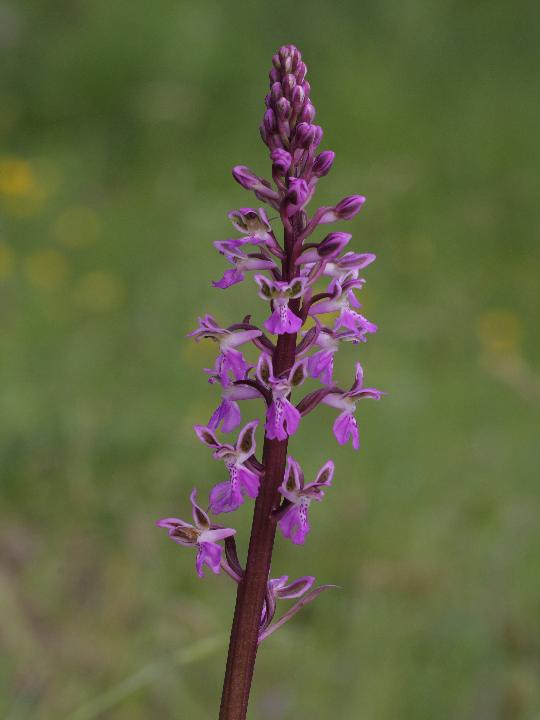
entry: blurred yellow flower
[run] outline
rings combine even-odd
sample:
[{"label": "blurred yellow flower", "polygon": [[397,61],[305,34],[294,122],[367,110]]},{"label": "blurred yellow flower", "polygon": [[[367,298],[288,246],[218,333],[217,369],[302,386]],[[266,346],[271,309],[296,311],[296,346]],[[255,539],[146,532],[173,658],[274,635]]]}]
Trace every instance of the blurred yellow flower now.
[{"label": "blurred yellow flower", "polygon": [[99,232],[100,222],[97,214],[92,208],[80,205],[73,205],[64,209],[55,222],[53,226],[53,232],[56,238],[64,245],[71,248],[78,248],[93,244],[96,240]]},{"label": "blurred yellow flower", "polygon": [[0,159],[0,193],[9,197],[29,197],[35,190],[36,186],[36,182],[34,174],[30,165],[27,161],[15,157],[3,156]]},{"label": "blurred yellow flower", "polygon": [[106,311],[113,310],[121,304],[124,296],[124,285],[121,278],[111,273],[99,271],[95,271],[84,275],[81,279],[79,284],[75,292],[75,299],[80,306],[86,309],[96,311]]},{"label": "blurred yellow flower", "polygon": [[65,256],[55,250],[49,249],[36,252],[26,258],[23,264],[23,270],[26,277],[30,284],[39,289],[53,289],[59,286],[65,279],[69,271],[69,267],[68,262]]},{"label": "blurred yellow flower", "polygon": [[44,189],[38,182],[31,164],[23,159],[11,156],[0,156],[0,196],[7,212],[12,215],[21,216],[32,214],[41,208],[45,196]]},{"label": "blurred yellow flower", "polygon": [[13,269],[14,263],[14,254],[9,246],[4,242],[0,242],[0,280],[8,278],[11,274]]},{"label": "blurred yellow flower", "polygon": [[493,309],[483,314],[478,318],[477,325],[477,333],[481,343],[488,352],[497,353],[502,353],[516,350],[520,344],[523,330],[521,318],[510,310],[504,309]]}]

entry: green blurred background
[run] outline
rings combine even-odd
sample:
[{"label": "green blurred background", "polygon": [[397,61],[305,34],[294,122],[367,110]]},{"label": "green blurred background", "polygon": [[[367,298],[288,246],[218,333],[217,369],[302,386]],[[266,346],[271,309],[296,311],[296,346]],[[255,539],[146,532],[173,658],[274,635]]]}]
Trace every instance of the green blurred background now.
[{"label": "green blurred background", "polygon": [[[216,717],[235,592],[225,577],[196,578],[192,554],[173,545],[153,524],[157,517],[186,514],[188,492],[196,484],[203,493],[222,478],[222,469],[194,439],[191,424],[207,421],[217,397],[200,370],[213,360],[214,348],[184,339],[201,312],[211,312],[226,325],[250,310],[261,320],[265,311],[250,282],[223,293],[209,287],[224,268],[210,241],[231,236],[226,211],[255,201],[230,179],[234,163],[267,174],[268,162],[258,131],[271,56],[282,43],[295,42],[304,53],[325,142],[338,155],[332,174],[320,184],[319,203],[333,203],[348,193],[364,193],[369,202],[350,225],[355,249],[379,255],[362,293],[365,313],[381,327],[365,347],[344,349],[335,372],[344,385],[359,351],[369,383],[389,392],[382,403],[362,403],[359,412],[363,450],[338,449],[329,429],[336,413],[327,407],[307,418],[292,448],[310,476],[330,456],[338,463],[334,487],[312,512],[313,530],[305,547],[277,543],[274,574],[313,574],[342,588],[322,596],[265,644],[260,651],[250,713],[252,720],[432,720],[537,720],[540,716],[539,419],[538,224],[538,132],[536,3],[492,1],[294,3],[66,0],[1,0],[0,5],[0,289],[1,335],[0,716],[8,720],[203,719]],[[245,551],[251,505],[238,512],[239,546]]]}]

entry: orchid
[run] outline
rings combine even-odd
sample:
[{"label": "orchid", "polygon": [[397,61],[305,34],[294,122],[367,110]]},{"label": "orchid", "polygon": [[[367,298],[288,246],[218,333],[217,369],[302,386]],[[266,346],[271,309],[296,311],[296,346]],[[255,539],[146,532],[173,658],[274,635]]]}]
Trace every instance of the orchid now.
[{"label": "orchid", "polygon": [[225,433],[231,432],[241,423],[241,413],[239,401],[249,399],[258,398],[261,394],[255,389],[247,385],[232,380],[228,371],[223,369],[223,364],[218,356],[214,369],[204,369],[210,376],[208,382],[211,384],[218,384],[222,386],[221,402],[213,413],[208,423],[208,428],[215,431],[221,426],[221,430]]},{"label": "orchid", "polygon": [[265,321],[264,326],[269,332],[279,335],[289,333],[294,334],[302,327],[302,321],[289,307],[289,301],[302,297],[306,289],[306,279],[299,277],[290,282],[273,281],[262,275],[256,275],[254,279],[260,287],[259,296],[263,299],[272,301],[274,310],[270,318]]},{"label": "orchid", "polygon": [[378,400],[383,396],[382,391],[372,388],[363,388],[363,370],[361,364],[356,362],[356,368],[355,379],[349,391],[339,391],[330,393],[321,401],[324,403],[342,411],[334,423],[333,430],[336,439],[340,445],[344,445],[351,439],[352,445],[354,449],[358,450],[360,446],[359,439],[359,433],[355,415],[357,402],[361,399],[366,398]]},{"label": "orchid", "polygon": [[360,304],[354,293],[354,289],[362,288],[364,281],[361,279],[354,279],[346,282],[343,286],[336,282],[334,295],[329,299],[318,302],[310,307],[309,314],[313,316],[336,312],[340,313],[335,320],[334,331],[343,327],[354,332],[357,340],[363,342],[367,340],[367,334],[373,333],[377,331],[377,326],[359,313],[352,309],[352,307],[360,307]]},{"label": "orchid", "polygon": [[258,474],[246,466],[246,462],[254,453],[256,448],[255,431],[258,424],[257,420],[247,424],[240,432],[235,446],[220,443],[213,432],[207,427],[197,425],[194,429],[201,442],[215,450],[214,457],[223,461],[229,473],[229,480],[215,486],[210,493],[210,512],[217,514],[233,511],[242,505],[246,494],[253,499],[258,495],[260,478]]},{"label": "orchid", "polygon": [[222,249],[227,241],[218,242],[219,241],[214,244],[225,256],[234,267],[225,271],[221,279],[212,283],[214,287],[225,289],[244,280],[246,271],[257,270],[271,270],[277,267],[274,261],[261,255],[253,254],[247,254],[238,248],[232,249]]},{"label": "orchid", "polygon": [[[210,384],[220,392],[219,402],[206,425],[194,425],[198,439],[212,450],[213,459],[224,464],[228,478],[208,487],[208,510],[198,506],[195,490],[190,494],[194,525],[173,517],[157,521],[176,543],[197,549],[196,570],[202,578],[204,565],[217,574],[222,570],[237,584],[237,598],[219,720],[245,720],[257,646],[332,585],[315,585],[315,577],[307,574],[289,583],[287,574],[271,578],[272,551],[277,530],[295,545],[306,543],[308,535],[323,532],[314,524],[311,530],[309,514],[312,501],[320,501],[333,480],[335,462],[328,460],[307,484],[300,463],[288,453],[290,439],[298,432],[305,416],[323,403],[340,411],[332,427],[338,443],[359,449],[359,434],[355,414],[358,401],[363,398],[381,399],[382,391],[364,387],[362,367],[358,361],[351,389],[343,391],[334,377],[334,357],[344,343],[351,343],[356,351],[378,327],[358,312],[360,305],[355,293],[366,284],[361,272],[375,260],[375,254],[348,251],[353,234],[338,229],[317,240],[316,235],[324,225],[353,219],[365,204],[363,195],[350,195],[334,204],[308,211],[319,185],[336,163],[333,150],[320,150],[324,130],[314,122],[316,114],[305,64],[296,46],[285,45],[274,55],[260,132],[268,151],[271,178],[262,177],[245,165],[236,165],[231,172],[237,183],[256,197],[265,207],[242,207],[227,214],[238,236],[215,241],[213,246],[230,265],[213,285],[219,291],[241,283],[251,271],[260,297],[267,305],[269,315],[259,327],[248,310],[236,323],[222,328],[210,313],[199,317],[197,327],[188,335],[196,341],[211,339],[218,347],[213,367],[205,369]],[[246,561],[242,564],[236,552],[235,529],[213,524],[209,516],[232,512],[249,506],[254,499],[253,519]],[[256,431],[264,415],[263,452],[257,457]],[[277,601],[296,601],[276,620]],[[251,415],[243,422],[243,402],[249,400]],[[225,442],[221,434],[237,432],[236,441]],[[282,241],[271,224],[277,222],[282,226]],[[316,386],[301,396],[305,382]]]},{"label": "orchid", "polygon": [[256,372],[259,383],[270,391],[272,400],[267,412],[266,427],[266,434],[269,439],[285,440],[297,431],[300,420],[300,413],[288,398],[294,388],[302,384],[307,376],[307,362],[302,360],[294,364],[286,376],[275,377],[271,357],[263,352],[259,359]]},{"label": "orchid", "polygon": [[330,460],[320,469],[314,482],[305,485],[304,474],[300,466],[292,457],[288,457],[284,481],[278,490],[291,505],[285,507],[284,511],[279,521],[279,526],[284,536],[296,544],[303,544],[310,527],[308,520],[308,509],[312,500],[321,501],[324,495],[324,487],[331,485],[334,472],[334,463]]},{"label": "orchid", "polygon": [[261,245],[278,257],[283,257],[283,253],[276,239],[264,208],[260,208],[257,210],[250,208],[240,208],[227,214],[235,229],[245,236],[241,239],[242,244],[249,243],[256,245]]},{"label": "orchid", "polygon": [[277,599],[295,599],[300,597],[306,593],[313,585],[316,578],[313,576],[304,576],[288,583],[288,576],[286,575],[268,580],[266,598],[261,619],[261,629],[266,628],[274,616]]},{"label": "orchid", "polygon": [[262,331],[257,329],[251,330],[246,330],[235,332],[231,330],[220,327],[211,315],[207,315],[198,319],[199,325],[194,331],[188,334],[188,337],[194,337],[197,342],[203,338],[208,338],[217,342],[220,347],[220,353],[218,360],[220,364],[221,372],[226,372],[229,368],[237,379],[243,379],[248,368],[247,364],[244,357],[240,351],[236,350],[238,346],[254,340],[262,335]]},{"label": "orchid", "polygon": [[218,542],[236,534],[236,530],[212,525],[208,515],[196,502],[197,490],[193,489],[190,498],[194,525],[177,518],[165,518],[157,521],[156,526],[168,529],[169,538],[180,545],[197,548],[196,569],[199,577],[204,577],[203,566],[207,565],[215,574],[219,574],[222,564],[222,549]]},{"label": "orchid", "polygon": [[359,271],[375,261],[376,257],[373,253],[360,254],[351,252],[347,252],[341,257],[326,263],[323,272],[324,274],[333,278],[333,281],[330,283],[329,290],[332,290],[335,284],[343,285],[346,280],[353,279],[357,279],[359,275]]}]

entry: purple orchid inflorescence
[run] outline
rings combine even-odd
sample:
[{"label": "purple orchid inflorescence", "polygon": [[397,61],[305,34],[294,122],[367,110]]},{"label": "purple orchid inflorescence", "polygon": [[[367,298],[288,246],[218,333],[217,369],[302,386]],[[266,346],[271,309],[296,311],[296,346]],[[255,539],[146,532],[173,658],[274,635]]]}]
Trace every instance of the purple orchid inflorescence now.
[{"label": "purple orchid inflorescence", "polygon": [[[234,325],[222,328],[210,314],[199,318],[197,328],[189,335],[196,340],[211,339],[220,346],[213,369],[206,369],[210,383],[221,388],[221,400],[206,425],[194,426],[198,437],[226,467],[225,478],[210,489],[207,511],[197,505],[195,491],[190,495],[195,525],[169,518],[158,522],[175,542],[197,548],[197,573],[206,565],[216,574],[223,570],[238,583],[237,610],[232,638],[237,637],[249,612],[259,614],[259,642],[330,585],[312,589],[314,578],[310,575],[289,583],[286,576],[270,580],[270,561],[276,528],[296,545],[304,543],[309,532],[308,509],[313,500],[320,501],[334,478],[334,461],[328,460],[308,484],[299,463],[286,453],[289,437],[300,433],[302,418],[322,403],[340,411],[332,427],[337,443],[359,449],[359,435],[355,412],[361,398],[381,399],[382,391],[364,387],[362,366],[356,361],[355,379],[349,391],[339,387],[334,378],[334,357],[344,341],[360,347],[378,327],[357,311],[360,306],[357,294],[366,284],[361,272],[375,260],[374,254],[349,251],[351,234],[340,230],[327,233],[317,241],[313,236],[320,226],[352,219],[365,204],[363,195],[349,195],[335,205],[308,210],[320,180],[330,172],[336,158],[331,150],[318,151],[324,132],[316,123],[305,63],[296,47],[287,44],[274,56],[260,133],[270,153],[271,181],[242,165],[232,169],[235,180],[271,209],[269,214],[261,207],[243,207],[227,214],[239,237],[214,242],[215,248],[231,265],[213,285],[221,292],[249,278],[261,299],[269,304],[269,313],[259,328],[248,315]],[[245,568],[238,559],[233,529],[213,524],[209,516],[233,512],[253,498],[256,502],[249,552]],[[253,404],[243,407],[244,401],[258,399],[264,405],[264,448],[260,461],[256,456],[256,436],[259,420],[253,418]],[[299,599],[295,606],[272,625],[278,599]],[[237,642],[230,641],[234,667],[225,678],[242,666]],[[222,441],[217,434],[235,431],[239,432],[234,442]],[[296,395],[303,383],[311,383],[314,387],[299,400]],[[282,224],[283,242],[279,241],[274,225],[276,219]],[[225,706],[233,702],[235,683],[230,685]]]}]

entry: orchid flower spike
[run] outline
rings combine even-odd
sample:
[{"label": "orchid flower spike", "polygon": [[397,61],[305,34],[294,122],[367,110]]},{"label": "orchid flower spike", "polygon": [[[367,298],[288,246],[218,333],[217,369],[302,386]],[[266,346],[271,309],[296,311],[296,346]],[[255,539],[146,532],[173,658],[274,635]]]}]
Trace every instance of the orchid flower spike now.
[{"label": "orchid flower spike", "polygon": [[245,494],[254,499],[258,495],[260,479],[258,474],[246,467],[246,462],[256,451],[255,431],[259,421],[255,420],[247,424],[240,432],[235,446],[220,443],[213,432],[208,427],[197,425],[193,428],[201,442],[214,449],[214,459],[223,461],[229,473],[229,480],[218,484],[211,490],[209,510],[214,514],[230,512],[244,504]]},{"label": "orchid flower spike", "polygon": [[290,282],[273,281],[262,275],[255,275],[254,278],[259,287],[259,296],[265,300],[271,300],[273,304],[273,314],[264,322],[264,327],[271,333],[279,335],[287,333],[296,333],[302,325],[302,321],[289,307],[289,301],[303,296],[307,287],[307,279],[299,276]]},{"label": "orchid flower spike", "polygon": [[[334,358],[343,341],[357,345],[378,329],[360,313],[356,291],[363,287],[362,270],[376,259],[374,254],[349,252],[350,232],[328,232],[318,243],[308,240],[318,226],[354,218],[366,201],[362,195],[349,195],[333,206],[310,206],[319,184],[334,166],[334,151],[320,149],[324,130],[316,123],[307,68],[297,47],[287,44],[273,56],[260,132],[270,157],[267,178],[240,164],[231,169],[234,179],[267,207],[243,207],[229,211],[228,217],[238,235],[214,242],[214,246],[230,265],[213,284],[219,291],[241,283],[251,271],[260,297],[270,305],[270,314],[258,328],[246,306],[235,323],[222,328],[211,314],[203,315],[189,336],[198,341],[208,337],[220,347],[212,368],[204,370],[221,397],[207,424],[194,426],[199,440],[213,451],[213,459],[223,461],[227,472],[210,491],[207,510],[197,505],[195,489],[191,495],[193,525],[177,518],[165,518],[158,522],[175,542],[197,549],[196,572],[202,577],[205,564],[216,574],[222,570],[238,584],[239,600],[232,627],[221,708],[222,717],[245,718],[257,646],[332,585],[314,586],[314,577],[306,575],[290,583],[286,575],[269,580],[276,523],[282,534],[296,544],[303,544],[310,529],[308,514],[311,501],[320,501],[333,480],[334,464],[330,459],[319,470],[314,481],[306,484],[300,464],[288,454],[290,438],[298,431],[301,419],[323,403],[339,410],[332,429],[338,442],[359,448],[359,434],[355,414],[357,402],[363,398],[379,399],[383,393],[375,388],[364,388],[362,369],[358,362],[352,387],[345,391],[334,382]],[[256,499],[249,547],[244,568],[240,561],[232,528],[212,524],[209,515],[231,512],[248,503],[247,498]],[[265,412],[264,450],[261,461],[255,456],[258,421],[242,422],[241,402],[258,398]],[[318,381],[301,399],[292,396],[308,377]],[[259,355],[252,365],[240,350],[248,342]],[[277,600],[297,599],[276,619]],[[238,433],[225,443],[220,433]],[[331,328],[323,315],[334,313]]]},{"label": "orchid flower spike", "polygon": [[196,502],[197,490],[193,489],[190,498],[194,525],[177,518],[165,518],[157,521],[156,526],[168,529],[169,538],[180,545],[197,548],[196,569],[199,577],[204,577],[203,566],[206,565],[216,574],[220,573],[222,557],[222,548],[217,542],[236,534],[235,529],[212,525],[208,515]]},{"label": "orchid flower spike", "polygon": [[208,314],[203,317],[198,318],[199,326],[192,332],[188,334],[188,337],[193,337],[197,342],[204,338],[209,338],[219,343],[220,349],[220,354],[218,358],[221,364],[221,371],[225,372],[230,369],[237,380],[244,379],[248,366],[242,353],[235,348],[240,345],[244,344],[262,335],[262,331],[256,329],[252,330],[234,331],[220,327],[212,316]]},{"label": "orchid flower spike", "polygon": [[297,432],[301,417],[300,413],[288,399],[293,389],[303,383],[307,375],[307,359],[300,360],[293,365],[286,377],[274,377],[272,358],[268,354],[262,353],[259,359],[256,372],[258,380],[263,386],[271,391],[272,401],[267,411],[266,424],[266,434],[269,439],[283,440]]},{"label": "orchid flower spike", "polygon": [[349,391],[330,392],[321,402],[343,411],[338,416],[333,426],[334,436],[340,445],[345,445],[351,439],[353,448],[358,450],[360,446],[358,428],[355,416],[357,402],[361,399],[366,398],[379,400],[384,393],[376,388],[363,388],[363,372],[361,364],[356,362],[356,368],[355,379]]},{"label": "orchid flower spike", "polygon": [[324,495],[323,488],[331,485],[334,472],[334,463],[330,460],[320,469],[314,482],[305,485],[303,472],[299,464],[293,458],[288,456],[284,482],[278,490],[290,504],[279,521],[279,526],[284,536],[288,538],[295,544],[303,544],[306,536],[310,529],[308,518],[308,509],[312,500],[321,501]]}]

